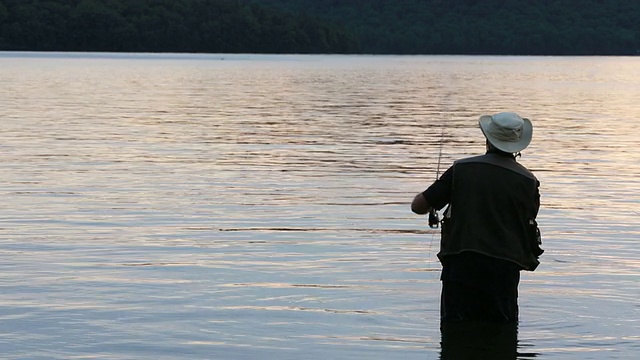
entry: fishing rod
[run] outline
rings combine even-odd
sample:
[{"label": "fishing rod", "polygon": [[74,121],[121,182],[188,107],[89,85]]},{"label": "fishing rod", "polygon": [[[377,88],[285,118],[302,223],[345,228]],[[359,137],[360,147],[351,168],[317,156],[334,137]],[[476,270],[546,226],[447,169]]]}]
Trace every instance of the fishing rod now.
[{"label": "fishing rod", "polygon": [[[435,229],[439,227],[440,220],[439,215],[437,211],[434,207],[431,207],[428,217],[428,223],[430,228]],[[443,145],[444,135],[444,125],[442,127],[441,135],[439,145],[439,151],[437,165],[436,177],[436,181],[438,180],[439,176]]]}]

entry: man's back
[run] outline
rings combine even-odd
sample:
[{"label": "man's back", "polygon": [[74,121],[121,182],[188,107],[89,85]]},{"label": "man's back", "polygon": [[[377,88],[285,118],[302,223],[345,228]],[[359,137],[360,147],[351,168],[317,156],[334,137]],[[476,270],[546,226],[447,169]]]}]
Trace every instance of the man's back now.
[{"label": "man's back", "polygon": [[501,153],[489,153],[485,155],[460,160],[453,165],[451,192],[449,206],[445,213],[442,235],[442,245],[439,258],[465,251],[473,251],[489,256],[514,262],[525,269],[532,270],[539,264],[533,255],[530,247],[532,224],[535,220],[539,206],[538,182],[533,174],[516,162],[512,155]]}]

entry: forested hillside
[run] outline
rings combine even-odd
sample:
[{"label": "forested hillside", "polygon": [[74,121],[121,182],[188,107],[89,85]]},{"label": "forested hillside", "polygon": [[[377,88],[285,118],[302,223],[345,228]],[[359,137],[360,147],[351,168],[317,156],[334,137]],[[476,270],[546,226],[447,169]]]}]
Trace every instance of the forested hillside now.
[{"label": "forested hillside", "polygon": [[92,51],[245,53],[344,53],[354,48],[355,40],[343,29],[327,22],[323,23],[313,17],[269,9],[247,1],[227,0],[0,0],[0,50]]},{"label": "forested hillside", "polygon": [[632,0],[299,0],[0,0],[0,50],[179,52],[306,53],[452,54],[610,55],[640,55],[640,1]]},{"label": "forested hillside", "polygon": [[458,54],[576,54],[638,54],[640,50],[640,1],[633,0],[373,0],[252,0],[256,3],[299,13],[307,12],[332,22],[343,24],[359,40],[359,51],[371,53],[409,53],[428,54],[435,53]]}]

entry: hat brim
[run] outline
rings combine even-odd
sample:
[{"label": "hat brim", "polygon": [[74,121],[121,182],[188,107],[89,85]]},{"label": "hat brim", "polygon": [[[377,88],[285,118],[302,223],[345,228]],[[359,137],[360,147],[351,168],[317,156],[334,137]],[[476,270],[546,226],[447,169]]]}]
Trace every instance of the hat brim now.
[{"label": "hat brim", "polygon": [[520,140],[516,142],[510,142],[497,139],[489,134],[487,130],[486,130],[492,121],[492,116],[488,115],[482,115],[479,120],[480,127],[486,139],[499,150],[510,153],[515,153],[523,150],[529,145],[532,139],[533,126],[530,120],[526,118],[523,118],[523,131]]}]

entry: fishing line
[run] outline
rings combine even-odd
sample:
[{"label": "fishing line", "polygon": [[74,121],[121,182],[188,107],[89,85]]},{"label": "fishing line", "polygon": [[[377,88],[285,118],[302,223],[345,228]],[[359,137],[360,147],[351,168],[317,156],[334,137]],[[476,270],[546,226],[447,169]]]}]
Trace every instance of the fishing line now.
[{"label": "fishing line", "polygon": [[[433,206],[429,211],[428,218],[428,224],[431,229],[436,229],[439,227],[440,220],[438,212]],[[438,159],[437,163],[436,174],[436,182],[439,178],[439,176],[442,154],[444,138],[444,123],[441,127],[441,133],[439,143]],[[435,238],[436,231],[432,230],[431,233],[432,234],[430,243],[428,251],[429,255],[429,269],[431,269],[432,257],[433,251],[433,245]]]},{"label": "fishing line", "polygon": [[[433,206],[430,210],[428,220],[429,226],[433,229],[437,229],[439,225],[440,221],[439,215],[436,209]],[[439,144],[439,149],[437,165],[436,177],[436,181],[438,180],[439,176],[441,162],[443,145],[444,135],[444,124],[441,127],[441,134]]]}]

